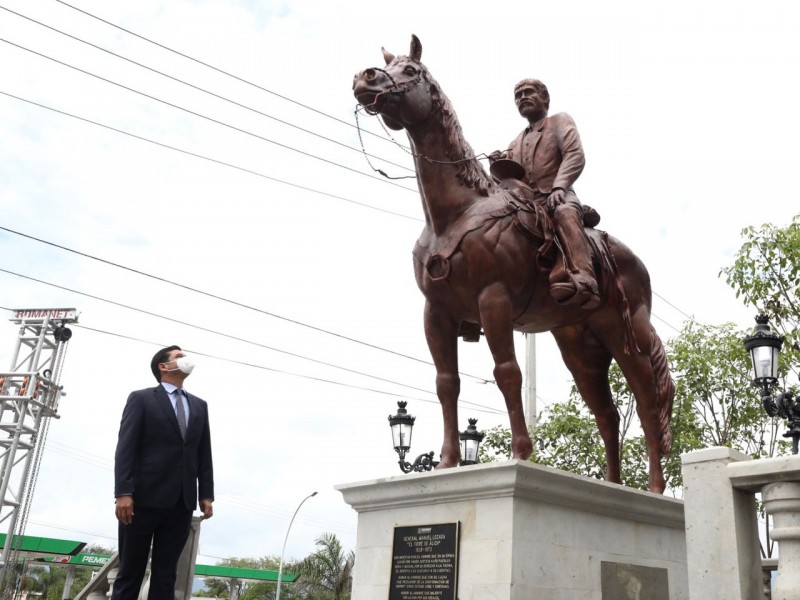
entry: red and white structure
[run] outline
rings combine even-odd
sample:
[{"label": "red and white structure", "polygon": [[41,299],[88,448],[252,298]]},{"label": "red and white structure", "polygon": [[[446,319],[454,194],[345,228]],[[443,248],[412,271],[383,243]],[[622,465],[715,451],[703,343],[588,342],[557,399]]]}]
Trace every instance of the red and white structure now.
[{"label": "red and white structure", "polygon": [[58,417],[58,404],[63,392],[59,383],[69,339],[72,334],[67,325],[78,321],[78,313],[74,308],[59,309],[17,309],[10,320],[20,326],[9,371],[0,373],[0,531],[7,530],[7,536],[0,560],[0,582],[6,574],[6,566],[13,568],[19,553],[21,537],[24,533],[51,417]]}]

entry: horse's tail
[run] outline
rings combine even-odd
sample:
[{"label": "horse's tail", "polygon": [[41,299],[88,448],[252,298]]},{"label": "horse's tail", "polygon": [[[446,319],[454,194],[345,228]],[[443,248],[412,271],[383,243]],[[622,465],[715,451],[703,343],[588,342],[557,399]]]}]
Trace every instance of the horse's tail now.
[{"label": "horse's tail", "polygon": [[662,456],[670,452],[672,444],[672,437],[670,424],[675,393],[675,386],[668,367],[666,352],[662,342],[655,330],[651,325],[651,348],[650,359],[655,380],[659,429],[659,437],[660,449]]}]

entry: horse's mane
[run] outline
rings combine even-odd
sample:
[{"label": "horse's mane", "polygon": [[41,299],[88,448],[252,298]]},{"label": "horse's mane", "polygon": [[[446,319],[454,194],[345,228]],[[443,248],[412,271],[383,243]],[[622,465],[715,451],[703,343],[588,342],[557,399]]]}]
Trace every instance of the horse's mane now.
[{"label": "horse's mane", "polygon": [[[495,184],[487,174],[480,163],[475,157],[474,151],[463,135],[462,129],[452,104],[449,99],[424,65],[419,63],[430,85],[431,95],[434,105],[434,109],[445,135],[445,150],[447,158],[452,161],[459,161],[457,175],[464,185],[471,189],[477,190],[481,195],[486,196],[495,188]],[[467,158],[472,160],[463,160]]]}]

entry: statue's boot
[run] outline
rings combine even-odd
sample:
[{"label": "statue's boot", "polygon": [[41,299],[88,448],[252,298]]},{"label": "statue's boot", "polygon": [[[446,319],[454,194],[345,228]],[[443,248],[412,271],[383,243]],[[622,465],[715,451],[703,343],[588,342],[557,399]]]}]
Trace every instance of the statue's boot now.
[{"label": "statue's boot", "polygon": [[589,244],[583,229],[582,216],[572,207],[562,206],[554,222],[559,245],[561,249],[561,256],[554,266],[550,274],[550,294],[560,304],[569,305],[578,305],[587,310],[595,308],[600,304],[601,299],[592,263]]}]

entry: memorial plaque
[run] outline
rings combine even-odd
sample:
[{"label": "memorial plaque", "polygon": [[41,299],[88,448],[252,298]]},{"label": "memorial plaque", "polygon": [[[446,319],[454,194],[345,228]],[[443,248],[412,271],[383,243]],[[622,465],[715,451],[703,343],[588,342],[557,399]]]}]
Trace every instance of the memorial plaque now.
[{"label": "memorial plaque", "polygon": [[393,544],[389,600],[457,600],[457,587],[459,532],[459,522],[429,525],[395,527]]},{"label": "memorial plaque", "polygon": [[668,580],[668,570],[664,568],[645,567],[645,566],[602,561],[601,566],[601,578],[602,600],[670,600]]}]

